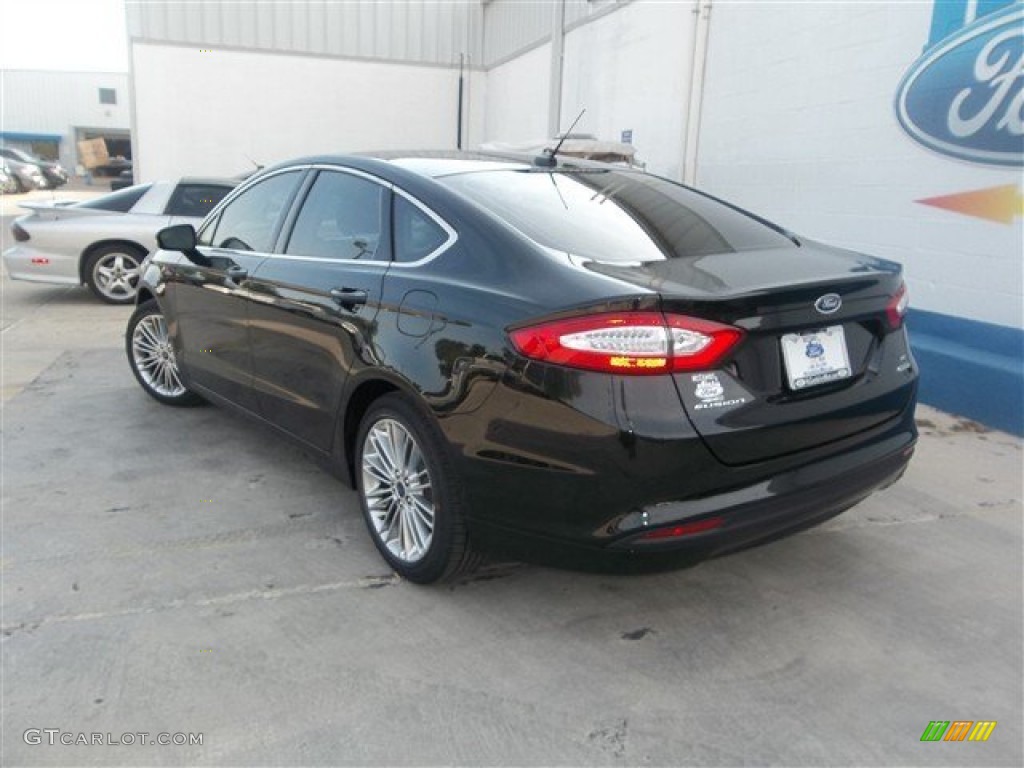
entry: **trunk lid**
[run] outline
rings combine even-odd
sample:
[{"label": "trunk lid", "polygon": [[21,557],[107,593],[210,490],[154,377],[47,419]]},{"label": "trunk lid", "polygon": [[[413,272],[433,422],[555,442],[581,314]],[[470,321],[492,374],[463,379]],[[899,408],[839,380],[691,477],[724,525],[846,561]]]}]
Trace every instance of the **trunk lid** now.
[{"label": "trunk lid", "polygon": [[[914,368],[902,328],[894,331],[887,319],[887,309],[902,282],[899,265],[811,242],[800,247],[725,253],[631,265],[587,263],[586,268],[659,292],[664,313],[699,317],[742,328],[746,335],[721,368],[712,371],[673,375],[682,406],[706,444],[719,460],[729,465],[748,464],[812,448],[856,434],[899,415],[912,399],[915,383]],[[825,312],[815,307],[818,300],[833,294],[837,297],[820,303]]]}]

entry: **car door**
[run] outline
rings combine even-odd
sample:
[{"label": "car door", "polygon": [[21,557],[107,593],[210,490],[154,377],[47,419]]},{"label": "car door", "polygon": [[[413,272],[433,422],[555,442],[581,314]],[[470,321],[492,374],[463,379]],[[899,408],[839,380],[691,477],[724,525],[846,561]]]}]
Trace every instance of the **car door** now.
[{"label": "car door", "polygon": [[167,289],[176,320],[177,352],[184,363],[190,382],[249,410],[256,411],[252,388],[248,308],[251,277],[270,252],[305,173],[300,169],[272,174],[251,185],[229,202],[199,233],[199,263],[184,258],[168,270]]},{"label": "car door", "polygon": [[318,449],[329,451],[334,433],[335,417],[345,381],[353,367],[372,362],[371,336],[390,256],[389,184],[364,173],[332,166],[318,169],[309,181],[301,203],[292,214],[277,252],[260,265],[252,280],[251,328],[253,373],[259,411],[264,418]]}]

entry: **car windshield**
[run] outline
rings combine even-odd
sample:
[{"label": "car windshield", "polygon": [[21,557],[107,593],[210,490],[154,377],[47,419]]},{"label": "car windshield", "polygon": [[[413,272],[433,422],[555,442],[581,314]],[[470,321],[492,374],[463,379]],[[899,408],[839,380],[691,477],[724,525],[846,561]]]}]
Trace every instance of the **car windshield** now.
[{"label": "car windshield", "polygon": [[124,213],[130,211],[150,188],[152,184],[144,184],[123,189],[118,191],[92,200],[76,203],[73,207],[80,208],[98,209]]},{"label": "car windshield", "polygon": [[655,176],[632,171],[584,169],[576,171],[560,169],[556,171],[520,170],[474,172],[442,176],[437,179],[500,217],[543,246],[605,263],[636,263],[727,252],[796,246],[786,235],[754,217],[694,191]]}]

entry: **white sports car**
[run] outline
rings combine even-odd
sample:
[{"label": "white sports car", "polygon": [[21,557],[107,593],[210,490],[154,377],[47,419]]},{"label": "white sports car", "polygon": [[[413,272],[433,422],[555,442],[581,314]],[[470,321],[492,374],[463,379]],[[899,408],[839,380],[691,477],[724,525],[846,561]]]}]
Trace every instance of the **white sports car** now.
[{"label": "white sports car", "polygon": [[11,226],[16,244],[2,254],[9,276],[14,279],[38,282],[75,285],[86,284],[101,299],[109,303],[127,304],[135,301],[140,265],[147,254],[156,247],[156,232],[168,226],[187,223],[197,227],[208,212],[239,182],[234,179],[185,178],[178,181],[162,181],[134,186],[83,202],[43,202],[21,203],[32,212],[19,218]]}]

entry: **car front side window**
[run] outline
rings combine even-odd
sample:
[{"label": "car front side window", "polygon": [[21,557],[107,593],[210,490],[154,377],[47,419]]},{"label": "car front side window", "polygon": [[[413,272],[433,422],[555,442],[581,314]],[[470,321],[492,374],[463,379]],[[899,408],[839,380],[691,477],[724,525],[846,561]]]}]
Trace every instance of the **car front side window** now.
[{"label": "car front side window", "polygon": [[210,244],[219,248],[270,253],[278,225],[293,196],[303,172],[297,170],[277,174],[258,182],[244,191],[224,208],[215,227],[211,227]]},{"label": "car front side window", "polygon": [[288,255],[341,260],[371,260],[386,258],[381,245],[387,191],[382,185],[361,177],[341,172],[321,171],[305,200],[296,221],[285,251]]}]

